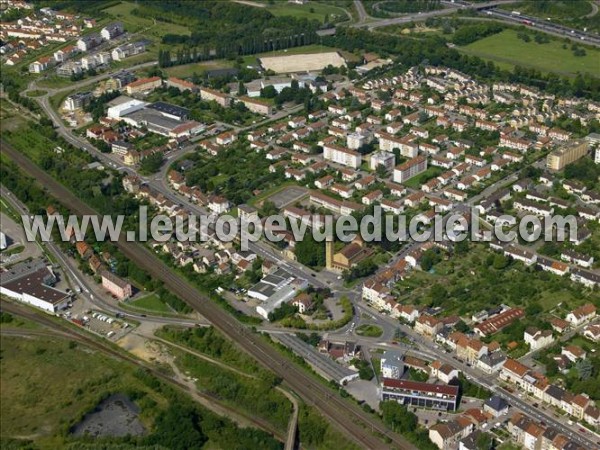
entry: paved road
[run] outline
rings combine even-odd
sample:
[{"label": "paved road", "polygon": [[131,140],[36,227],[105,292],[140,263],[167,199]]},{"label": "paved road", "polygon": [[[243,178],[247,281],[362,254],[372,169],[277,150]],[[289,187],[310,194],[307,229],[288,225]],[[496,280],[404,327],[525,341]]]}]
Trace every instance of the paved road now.
[{"label": "paved road", "polygon": [[598,13],[599,8],[598,5],[600,2],[600,1],[596,0],[592,1],[590,1],[590,5],[592,6],[592,11],[588,14],[582,17],[586,18],[590,18],[594,16]]},{"label": "paved road", "polygon": [[530,16],[522,14],[517,15],[505,10],[497,9],[491,9],[484,12],[485,16],[491,18],[514,24],[524,24],[529,26],[533,29],[541,31],[558,36],[568,38],[587,45],[600,46],[600,37],[598,34],[571,28],[545,20],[547,18]]},{"label": "paved road", "polygon": [[[372,433],[385,436],[389,439],[392,446],[400,448],[415,448],[405,438],[387,429],[380,421],[364,411],[360,407],[345,400],[336,392],[321,383],[285,357],[263,339],[198,291],[196,288],[161,261],[151,252],[140,244],[127,241],[123,235],[115,244],[127,258],[164,283],[166,287],[181,298],[208,320],[227,337],[286,382],[290,388],[309,404],[314,406],[333,424],[360,446],[375,449],[386,449],[390,447]],[[95,211],[19,152],[2,141],[2,149],[20,168],[33,177],[46,188],[48,193],[59,201],[72,212],[79,215],[98,214]]]},{"label": "paved road", "polygon": [[461,8],[470,7],[479,10],[496,6],[501,4],[512,3],[517,0],[500,0],[474,4],[463,1],[462,2],[457,0],[456,2],[444,2],[447,7],[443,9],[431,11],[412,14],[407,14],[402,16],[391,18],[371,20],[364,22],[364,20],[359,20],[359,22],[350,26],[355,27],[362,27],[367,26],[369,30],[386,26],[426,20],[431,17],[453,14]]},{"label": "paved road", "polygon": [[369,19],[369,15],[367,13],[361,0],[354,0],[354,4],[358,14],[359,22],[360,23],[364,22],[365,20]]},{"label": "paved road", "polygon": [[[430,357],[432,356],[459,369],[475,383],[504,398],[510,404],[522,410],[532,417],[554,427],[562,433],[586,448],[597,448],[590,432],[586,435],[579,432],[577,424],[569,426],[567,417],[555,418],[550,411],[533,407],[533,403],[541,403],[537,399],[529,401],[527,396],[523,393],[523,398],[517,393],[511,393],[499,385],[497,374],[486,374],[460,361],[444,351],[441,347],[436,348],[435,343],[414,332],[412,328],[396,321],[388,316],[382,316],[383,319],[398,327],[411,338],[418,347]],[[365,306],[361,308],[377,313],[375,309]]]},{"label": "paved road", "polygon": [[149,62],[143,63],[120,69],[111,71],[70,84],[68,86],[57,88],[37,87],[37,80],[32,80],[24,93],[33,90],[39,89],[48,92],[42,97],[48,97],[60,92],[66,92],[78,89],[85,86],[95,83],[104,79],[106,79],[123,70],[127,70],[132,71],[154,66],[158,65],[158,61],[151,61]]}]

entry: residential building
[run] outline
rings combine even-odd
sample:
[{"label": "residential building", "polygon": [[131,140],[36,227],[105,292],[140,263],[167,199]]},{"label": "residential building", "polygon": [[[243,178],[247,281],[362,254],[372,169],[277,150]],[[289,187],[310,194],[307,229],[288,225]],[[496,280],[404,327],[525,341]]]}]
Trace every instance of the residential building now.
[{"label": "residential building", "polygon": [[457,409],[458,405],[459,386],[438,385],[421,382],[383,378],[381,389],[381,401],[392,400],[405,405],[436,409],[453,411]]},{"label": "residential building", "polygon": [[231,97],[226,94],[216,90],[204,87],[200,88],[200,96],[202,100],[209,101],[214,101],[221,106],[226,108],[230,106],[231,102]]},{"label": "residential building", "polygon": [[82,108],[89,104],[92,98],[92,94],[89,92],[83,92],[81,93],[71,94],[65,99],[64,108],[69,111],[74,111]]},{"label": "residential building", "polygon": [[146,51],[146,41],[140,41],[133,43],[129,43],[119,46],[112,50],[111,55],[113,60],[120,61],[128,57],[137,55],[142,53]]},{"label": "residential building", "polygon": [[460,371],[449,364],[437,360],[432,362],[430,366],[431,371],[431,375],[437,378],[441,381],[449,385],[451,381],[458,378]]},{"label": "residential building", "polygon": [[422,314],[415,322],[414,326],[414,330],[418,333],[424,336],[432,338],[434,336],[440,331],[443,325],[441,321],[430,315]]},{"label": "residential building", "polygon": [[577,141],[572,143],[567,146],[563,147],[552,152],[548,155],[546,165],[548,169],[555,171],[561,170],[567,165],[576,161],[588,153],[589,145],[588,141],[583,140],[581,141]]},{"label": "residential building", "polygon": [[456,447],[459,441],[467,437],[474,429],[474,425],[468,418],[461,416],[456,419],[446,422],[441,422],[434,425],[429,428],[429,438],[440,450],[444,450]]},{"label": "residential building", "polygon": [[400,380],[405,370],[403,359],[403,355],[399,351],[391,350],[386,350],[382,355],[380,362],[381,377],[386,378],[395,379]]},{"label": "residential building", "polygon": [[360,166],[362,162],[362,158],[361,154],[355,151],[331,144],[326,144],[328,145],[323,146],[323,155],[324,159],[332,161],[336,163],[356,169]]},{"label": "residential building", "polygon": [[126,91],[128,95],[154,90],[162,85],[162,79],[157,76],[152,77],[140,79],[131,83],[126,86]]},{"label": "residential building", "polygon": [[497,395],[494,395],[485,402],[483,407],[484,411],[490,414],[494,417],[498,417],[508,413],[509,407],[508,403],[501,397]]},{"label": "residential building", "polygon": [[596,316],[596,307],[592,303],[588,303],[572,311],[566,316],[566,320],[573,326],[576,327],[590,320]]},{"label": "residential building", "polygon": [[292,300],[291,305],[297,307],[300,314],[303,314],[307,312],[312,308],[313,304],[312,299],[310,295],[306,293],[301,293]]},{"label": "residential building", "polygon": [[399,183],[404,182],[413,177],[427,170],[427,159],[424,155],[420,155],[398,166],[394,170],[393,181]]},{"label": "residential building", "polygon": [[395,165],[395,155],[392,153],[380,151],[370,154],[369,167],[372,170],[377,170],[378,167],[381,166],[385,167],[385,171],[391,172]]},{"label": "residential building", "polygon": [[124,28],[122,22],[116,22],[108,25],[103,28],[100,33],[103,39],[110,40],[120,35],[124,32]]},{"label": "residential building", "polygon": [[554,339],[551,330],[540,330],[534,327],[528,327],[524,333],[524,339],[525,343],[529,344],[532,351],[536,351],[553,343]]},{"label": "residential building", "polygon": [[124,300],[132,296],[132,285],[128,282],[108,271],[103,271],[101,275],[102,282],[102,286],[106,289],[119,300]]},{"label": "residential building", "polygon": [[269,103],[263,100],[251,98],[246,96],[238,98],[239,102],[240,101],[252,112],[263,115],[269,115],[273,113],[273,106]]}]

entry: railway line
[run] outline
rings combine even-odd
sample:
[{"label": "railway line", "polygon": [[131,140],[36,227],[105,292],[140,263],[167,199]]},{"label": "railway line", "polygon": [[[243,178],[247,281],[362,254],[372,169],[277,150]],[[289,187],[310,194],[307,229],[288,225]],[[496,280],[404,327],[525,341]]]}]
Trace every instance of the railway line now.
[{"label": "railway line", "polygon": [[[201,293],[187,281],[175,273],[146,248],[139,243],[127,242],[122,232],[118,242],[115,243],[126,257],[143,268],[151,275],[159,279],[173,292],[189,304],[225,335],[264,366],[283,379],[286,384],[308,404],[317,408],[324,416],[347,436],[363,448],[374,449],[390,449],[388,448],[411,449],[417,448],[402,436],[389,430],[379,421],[354,404],[344,400],[330,388],[316,380],[302,369],[283,356],[274,348]],[[72,212],[78,215],[95,215],[99,214],[26,157],[5,142],[0,141],[1,149],[23,170],[43,186],[49,194],[59,201]],[[382,438],[388,439],[389,444],[385,443]]]},{"label": "railway line", "polygon": [[159,379],[188,394],[199,397],[208,402],[216,405],[227,413],[233,421],[237,416],[241,419],[237,422],[245,422],[272,435],[282,442],[286,442],[286,435],[267,422],[254,416],[250,416],[233,409],[215,396],[197,391],[192,392],[189,387],[153,366],[114,348],[110,345],[93,338],[84,333],[53,319],[45,313],[39,313],[7,301],[1,300],[2,311],[8,312],[44,326],[48,330],[2,330],[2,336],[30,336],[49,337],[53,336],[67,338],[112,357],[145,369]]}]

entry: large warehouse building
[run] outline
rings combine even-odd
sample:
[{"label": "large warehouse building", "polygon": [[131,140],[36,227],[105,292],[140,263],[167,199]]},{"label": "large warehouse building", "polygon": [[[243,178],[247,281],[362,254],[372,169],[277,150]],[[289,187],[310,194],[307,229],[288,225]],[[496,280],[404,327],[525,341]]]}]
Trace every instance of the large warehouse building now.
[{"label": "large warehouse building", "polygon": [[57,280],[50,266],[40,259],[32,262],[26,262],[15,265],[9,270],[0,273],[0,293],[16,300],[21,301],[49,312],[54,313],[66,307],[69,299],[69,294],[53,287]]}]

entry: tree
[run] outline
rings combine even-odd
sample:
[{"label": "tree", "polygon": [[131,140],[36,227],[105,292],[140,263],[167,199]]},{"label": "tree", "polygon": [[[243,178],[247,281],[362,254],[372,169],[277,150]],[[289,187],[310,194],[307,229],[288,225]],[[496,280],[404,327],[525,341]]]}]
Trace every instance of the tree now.
[{"label": "tree", "polygon": [[312,267],[323,267],[325,264],[325,247],[324,243],[315,241],[311,233],[306,233],[303,239],[297,242],[295,248],[295,254],[298,261],[302,264]]},{"label": "tree", "polygon": [[247,90],[243,82],[244,81],[239,81],[238,86],[238,95],[241,96],[246,94],[247,92]]},{"label": "tree", "polygon": [[208,438],[202,433],[200,425],[200,418],[195,408],[187,403],[183,404],[180,402],[171,402],[168,408],[163,414],[159,415],[155,421],[154,427],[155,431],[144,440],[147,445],[158,445],[163,444],[174,450],[194,448],[201,448]]},{"label": "tree", "polygon": [[593,372],[593,365],[590,360],[584,359],[577,362],[575,367],[577,371],[580,380],[587,380],[592,376]]},{"label": "tree", "polygon": [[546,370],[546,374],[548,377],[552,377],[558,374],[558,366],[556,361],[553,358],[549,359],[545,365]]},{"label": "tree", "polygon": [[458,320],[460,321],[454,326],[455,330],[464,333],[468,333],[470,330],[469,326],[462,320]]},{"label": "tree", "polygon": [[265,87],[260,91],[260,96],[264,98],[274,98],[278,96],[277,90],[276,90],[274,86],[270,85]]},{"label": "tree", "polygon": [[441,256],[438,249],[434,248],[435,249],[430,249],[425,251],[421,259],[420,264],[422,270],[427,271],[431,270],[434,265],[441,261]]},{"label": "tree", "polygon": [[407,433],[416,429],[418,424],[418,420],[415,414],[411,413],[406,406],[400,404],[394,401],[385,401],[380,403],[380,409],[382,413],[384,423],[394,431],[402,434]]},{"label": "tree", "polygon": [[164,156],[162,152],[157,152],[153,154],[145,157],[141,160],[140,165],[140,171],[143,175],[147,175],[155,173],[159,170],[162,165],[164,160]]},{"label": "tree", "polygon": [[483,432],[478,435],[476,442],[476,446],[478,450],[489,450],[493,448],[494,442],[494,441],[491,435]]},{"label": "tree", "polygon": [[494,269],[499,270],[501,270],[507,267],[509,263],[509,259],[504,255],[500,254],[498,254],[494,256],[492,265]]},{"label": "tree", "polygon": [[433,302],[436,303],[445,299],[448,295],[447,289],[443,286],[440,284],[435,283],[430,289],[430,293],[429,293]]}]

